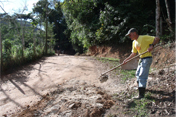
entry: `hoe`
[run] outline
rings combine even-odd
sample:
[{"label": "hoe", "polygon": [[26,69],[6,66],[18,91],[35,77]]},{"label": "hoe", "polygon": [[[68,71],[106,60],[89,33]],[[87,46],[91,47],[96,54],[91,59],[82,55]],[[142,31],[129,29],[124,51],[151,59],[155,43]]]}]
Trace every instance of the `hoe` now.
[{"label": "hoe", "polygon": [[[105,72],[100,75],[99,79],[101,83],[106,82],[108,79],[108,75],[105,74],[107,73],[114,70],[119,67],[123,65],[123,63],[121,63],[121,64]],[[133,57],[126,62],[128,62],[134,59],[135,58],[139,57],[139,56],[144,54],[148,52],[149,51],[146,51],[142,53]]]}]

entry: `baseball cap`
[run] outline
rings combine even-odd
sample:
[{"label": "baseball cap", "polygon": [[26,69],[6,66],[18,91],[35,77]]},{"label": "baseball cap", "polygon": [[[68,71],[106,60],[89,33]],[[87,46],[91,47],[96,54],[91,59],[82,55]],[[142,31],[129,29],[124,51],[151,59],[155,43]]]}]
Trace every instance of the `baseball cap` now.
[{"label": "baseball cap", "polygon": [[127,36],[132,32],[136,32],[137,33],[138,32],[135,28],[131,28],[125,36]]}]

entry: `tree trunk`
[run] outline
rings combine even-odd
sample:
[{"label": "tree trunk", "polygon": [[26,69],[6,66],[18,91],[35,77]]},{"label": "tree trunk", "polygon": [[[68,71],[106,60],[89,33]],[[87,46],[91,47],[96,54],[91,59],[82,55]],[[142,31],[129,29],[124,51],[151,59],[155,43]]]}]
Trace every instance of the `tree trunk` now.
[{"label": "tree trunk", "polygon": [[22,18],[21,20],[21,24],[20,24],[22,28],[22,60],[24,60],[24,45],[25,47],[24,40],[24,27],[22,22]]},{"label": "tree trunk", "polygon": [[162,23],[163,25],[162,17],[160,17],[160,36],[162,36],[162,29],[163,31]]},{"label": "tree trunk", "polygon": [[160,28],[159,24],[160,26],[160,5],[159,0],[156,0],[156,36],[159,37],[160,33],[159,28],[160,30],[159,26]]},{"label": "tree trunk", "polygon": [[46,32],[45,45],[45,54],[47,54],[47,27],[48,29],[47,17],[46,18]]},{"label": "tree trunk", "polygon": [[2,44],[1,33],[1,29],[0,32],[0,52],[1,56],[0,54],[1,58],[0,69],[0,77],[2,81],[2,76],[1,72],[2,72],[3,61],[2,48]]},{"label": "tree trunk", "polygon": [[48,25],[47,21],[48,23],[47,18],[47,8],[48,6],[46,4],[46,11],[45,16],[46,28],[46,32],[45,45],[45,53],[47,56],[47,31]]},{"label": "tree trunk", "polygon": [[170,17],[169,7],[168,4],[167,0],[165,0],[165,3],[167,12],[169,23],[170,24],[172,24]]},{"label": "tree trunk", "polygon": [[33,34],[33,44],[34,42],[33,48],[34,54],[36,57],[36,51],[35,47],[36,43],[35,38],[35,27],[33,27],[33,31],[34,29]]},{"label": "tree trunk", "polygon": [[167,0],[165,0],[165,3],[168,17],[166,20],[167,23],[169,27],[168,29],[169,29],[171,33],[173,33],[172,26],[171,28],[172,21],[171,23],[170,15],[169,8]]}]

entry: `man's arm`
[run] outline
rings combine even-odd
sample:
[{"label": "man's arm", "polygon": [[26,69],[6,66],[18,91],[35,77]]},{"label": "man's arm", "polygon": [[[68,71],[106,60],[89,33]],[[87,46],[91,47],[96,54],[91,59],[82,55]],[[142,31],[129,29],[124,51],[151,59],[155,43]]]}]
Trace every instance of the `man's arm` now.
[{"label": "man's arm", "polygon": [[153,42],[149,48],[148,49],[149,52],[151,52],[156,44],[158,43],[160,39],[158,38],[160,37],[155,37],[154,41]]},{"label": "man's arm", "polygon": [[128,63],[125,61],[127,61],[133,57],[136,56],[136,53],[131,53],[129,57],[128,57],[123,61],[123,65],[124,64]]}]

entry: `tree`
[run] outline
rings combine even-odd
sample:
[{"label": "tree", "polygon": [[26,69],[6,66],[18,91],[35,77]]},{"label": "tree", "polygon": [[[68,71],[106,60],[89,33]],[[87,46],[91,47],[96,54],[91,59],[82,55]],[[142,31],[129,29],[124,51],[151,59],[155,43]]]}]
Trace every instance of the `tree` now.
[{"label": "tree", "polygon": [[81,48],[86,49],[90,46],[95,45],[108,45],[117,44],[127,42],[129,42],[124,35],[125,35],[128,30],[132,27],[137,28],[140,32],[140,34],[149,34],[154,33],[155,26],[155,22],[152,21],[155,19],[154,13],[155,9],[156,6],[152,4],[156,2],[152,0],[145,1],[133,0],[128,1],[124,0],[103,0],[99,1],[87,0],[80,0],[79,2],[76,0],[68,0],[63,2],[62,7],[68,28],[67,29],[68,34],[70,34],[70,39],[73,44],[77,45]]},{"label": "tree", "polygon": [[[58,2],[55,2],[54,6],[55,6],[53,11],[50,13],[49,20],[50,23],[54,23],[53,30],[55,34],[56,42],[56,43],[60,43],[58,44],[62,43],[67,42],[69,43],[68,38],[67,39],[64,33],[64,32],[67,27],[67,23],[66,25],[65,19],[63,15],[63,12],[61,8],[61,4],[60,1],[56,1]],[[60,45],[63,46],[64,46],[64,44]]]},{"label": "tree", "polygon": [[68,27],[66,33],[71,35],[67,37],[71,38],[70,39],[75,50],[80,51],[78,52],[83,52],[83,50],[87,48],[91,45],[94,45],[96,41],[96,37],[95,32],[97,29],[98,24],[98,20],[99,14],[98,15],[99,9],[95,9],[96,5],[97,2],[93,3],[95,2],[88,0],[83,0],[79,1],[79,2],[75,0],[71,1],[67,0],[69,1],[64,1],[64,3],[62,3],[62,8],[66,22]]},{"label": "tree", "polygon": [[[0,55],[1,59],[0,66],[0,70],[1,72],[2,70],[2,66],[3,62],[1,61],[3,61],[2,50],[2,45],[1,32],[1,28],[0,31]],[[2,78],[2,75],[0,71],[0,78],[1,77]],[[0,21],[1,21],[1,20],[0,19]],[[1,79],[1,80],[2,80],[3,79]]]},{"label": "tree", "polygon": [[160,34],[159,30],[160,22],[159,24],[160,18],[160,1],[158,0],[156,0],[156,35],[158,38]]},{"label": "tree", "polygon": [[28,19],[33,19],[31,15],[31,13],[25,14],[17,14],[16,12],[15,16],[16,14],[16,18],[21,20],[20,24],[22,31],[22,46],[23,44],[22,53],[22,58],[24,57],[23,53],[24,55],[25,43],[25,38],[24,40],[25,36],[24,38],[25,32],[25,31],[27,24],[26,24]]},{"label": "tree", "polygon": [[35,6],[34,5],[33,12],[39,14],[40,14],[41,18],[42,20],[43,18],[43,22],[44,20],[46,25],[45,28],[45,33],[46,31],[45,35],[46,33],[45,40],[45,54],[47,54],[47,39],[48,35],[47,37],[48,33],[47,35],[48,25],[48,19],[49,15],[52,11],[52,5],[49,1],[48,3],[48,0],[40,0],[40,2],[39,0]]},{"label": "tree", "polygon": [[[54,39],[55,35],[53,31],[53,29],[54,23],[50,24],[49,22],[48,27],[48,36],[47,34],[48,38],[47,40],[49,47],[50,51],[53,50],[55,43],[55,37]],[[45,23],[45,25],[46,25],[46,24]]]},{"label": "tree", "polygon": [[[0,71],[1,71],[2,71],[3,61],[2,48],[2,43],[1,32],[1,28],[0,30],[0,55],[1,59],[0,66]],[[8,14],[6,12],[0,4],[1,9],[4,11],[5,15]],[[0,72],[0,77],[2,81],[2,76],[1,72]],[[0,24],[1,22],[1,16],[0,18]]]},{"label": "tree", "polygon": [[172,22],[171,21],[169,8],[167,0],[165,0],[165,3],[168,17],[166,20],[167,23],[169,27],[170,32],[173,33],[172,27],[171,26]]}]

